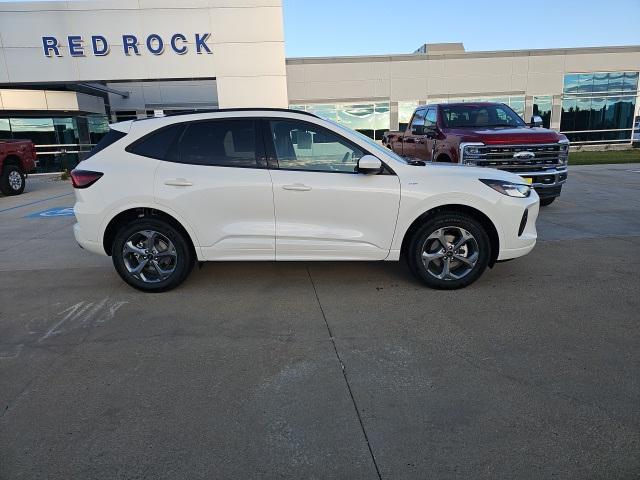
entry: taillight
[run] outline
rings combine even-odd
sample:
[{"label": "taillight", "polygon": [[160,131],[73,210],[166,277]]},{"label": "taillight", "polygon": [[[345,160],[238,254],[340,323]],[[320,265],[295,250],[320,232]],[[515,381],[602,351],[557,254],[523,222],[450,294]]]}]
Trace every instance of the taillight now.
[{"label": "taillight", "polygon": [[71,173],[72,184],[74,188],[82,189],[90,186],[100,179],[103,175],[103,173],[94,171],[80,170],[74,169]]}]

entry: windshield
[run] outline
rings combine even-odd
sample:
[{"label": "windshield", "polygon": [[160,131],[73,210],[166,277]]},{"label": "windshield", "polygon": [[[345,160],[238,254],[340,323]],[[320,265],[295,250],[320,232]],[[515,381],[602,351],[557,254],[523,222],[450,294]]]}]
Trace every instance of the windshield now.
[{"label": "windshield", "polygon": [[357,131],[351,129],[331,120],[325,120],[328,122],[337,127],[343,131],[355,135],[369,146],[371,150],[388,155],[389,156],[404,164],[408,163],[404,158],[398,155],[391,150],[386,148],[379,144],[369,137]]},{"label": "windshield", "polygon": [[470,104],[465,104],[445,105],[441,106],[442,116],[445,127],[452,128],[502,127],[517,127],[526,126],[525,122],[512,110],[507,105],[501,104]]}]

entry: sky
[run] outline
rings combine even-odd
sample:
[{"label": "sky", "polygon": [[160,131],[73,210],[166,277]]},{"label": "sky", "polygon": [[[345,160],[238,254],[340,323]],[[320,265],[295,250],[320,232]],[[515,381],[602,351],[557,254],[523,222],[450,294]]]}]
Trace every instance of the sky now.
[{"label": "sky", "polygon": [[477,0],[438,0],[401,1],[395,0],[283,0],[284,8],[285,43],[286,57],[364,55],[411,53],[424,43],[463,42],[467,51],[581,47],[594,46],[640,45],[640,0],[528,0]]}]

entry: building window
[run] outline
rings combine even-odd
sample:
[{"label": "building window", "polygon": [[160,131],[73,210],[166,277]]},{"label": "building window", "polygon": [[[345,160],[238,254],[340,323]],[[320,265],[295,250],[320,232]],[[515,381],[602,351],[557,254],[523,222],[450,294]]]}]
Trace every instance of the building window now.
[{"label": "building window", "polygon": [[347,104],[300,104],[290,105],[290,109],[305,111],[312,113],[323,119],[334,121],[364,134],[373,139],[381,140],[385,131],[389,131],[390,123],[389,102],[363,103]]},{"label": "building window", "polygon": [[543,122],[543,127],[550,128],[551,123],[552,109],[552,96],[540,96],[538,97],[534,97],[533,102],[533,115],[542,117]]},{"label": "building window", "polygon": [[57,172],[74,168],[80,160],[84,158],[91,148],[108,130],[108,124],[105,116],[97,115],[89,116],[57,117],[42,118],[38,117],[0,118],[0,138],[30,140],[35,144],[37,153],[36,159],[38,172]]},{"label": "building window", "polygon": [[9,119],[4,118],[0,118],[0,140],[7,139],[12,139],[10,126]]},{"label": "building window", "polygon": [[587,143],[614,142],[627,142],[631,140],[636,99],[638,92],[638,72],[595,72],[593,73],[567,74],[564,79],[562,105],[561,130],[572,142]]},{"label": "building window", "polygon": [[137,115],[136,111],[117,111],[116,110],[115,115],[116,122],[124,121],[129,120],[134,120],[138,118]]}]

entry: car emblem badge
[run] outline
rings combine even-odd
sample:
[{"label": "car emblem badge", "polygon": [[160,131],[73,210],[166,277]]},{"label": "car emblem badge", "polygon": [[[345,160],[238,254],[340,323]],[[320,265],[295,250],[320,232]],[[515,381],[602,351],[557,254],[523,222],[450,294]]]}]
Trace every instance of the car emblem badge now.
[{"label": "car emblem badge", "polygon": [[513,154],[513,158],[519,160],[530,160],[536,157],[534,152],[526,151],[522,151]]}]

